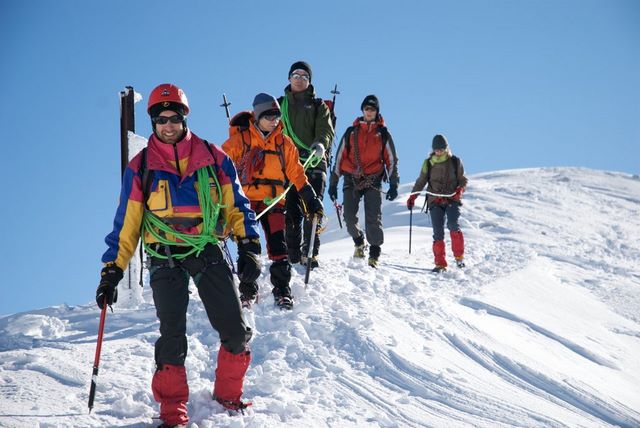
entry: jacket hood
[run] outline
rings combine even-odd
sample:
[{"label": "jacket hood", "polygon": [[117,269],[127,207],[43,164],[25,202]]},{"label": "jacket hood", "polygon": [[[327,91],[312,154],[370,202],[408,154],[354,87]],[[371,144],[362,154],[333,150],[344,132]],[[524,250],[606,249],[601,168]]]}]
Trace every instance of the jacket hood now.
[{"label": "jacket hood", "polygon": [[[183,139],[175,144],[177,151],[179,160],[188,158],[188,163],[186,168],[183,173],[183,177],[191,174],[200,168],[215,163],[214,159],[203,143],[201,139],[188,129]],[[177,174],[177,168],[170,162],[175,162],[175,152],[172,144],[167,144],[160,141],[154,133],[150,138],[148,144],[148,153],[147,160],[149,169],[161,170]]]}]

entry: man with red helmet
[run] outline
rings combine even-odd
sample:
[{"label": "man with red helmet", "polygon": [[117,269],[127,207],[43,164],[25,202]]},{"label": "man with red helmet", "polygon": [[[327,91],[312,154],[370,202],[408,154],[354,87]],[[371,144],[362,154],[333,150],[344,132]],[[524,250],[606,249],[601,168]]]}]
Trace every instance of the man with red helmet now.
[{"label": "man with red helmet", "polygon": [[252,333],[244,321],[230,266],[226,261],[215,229],[220,223],[228,227],[238,243],[238,274],[242,281],[255,281],[261,272],[259,231],[255,216],[238,180],[236,170],[230,158],[218,147],[199,138],[185,125],[189,107],[184,91],[172,84],[161,84],[151,92],[148,105],[153,131],[146,148],[131,160],[124,174],[119,206],[116,212],[113,231],[105,238],[108,248],[101,260],[105,263],[96,293],[96,300],[100,308],[117,302],[117,287],[141,237],[150,262],[150,283],[160,325],[160,337],[155,344],[155,359],[157,367],[152,383],[153,396],[160,404],[160,414],[165,426],[181,426],[188,423],[187,404],[189,392],[184,364],[187,353],[186,314],[189,301],[188,278],[193,279],[212,327],[219,332],[220,342],[213,394],[217,401],[229,409],[242,409],[247,406],[241,400],[244,377],[251,358],[248,346]]}]

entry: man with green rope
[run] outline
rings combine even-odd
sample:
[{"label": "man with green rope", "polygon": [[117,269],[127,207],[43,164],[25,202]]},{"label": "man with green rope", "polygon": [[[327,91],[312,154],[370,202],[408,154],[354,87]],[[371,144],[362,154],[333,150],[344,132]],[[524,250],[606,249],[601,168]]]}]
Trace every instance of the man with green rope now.
[{"label": "man with green rope", "polygon": [[[278,99],[281,107],[282,115],[283,133],[293,140],[299,152],[301,162],[305,163],[314,153],[319,154],[321,158],[318,163],[311,163],[306,170],[308,180],[317,195],[322,198],[324,194],[327,176],[326,174],[328,161],[331,155],[331,146],[334,136],[334,131],[329,108],[322,100],[315,97],[315,91],[312,83],[312,71],[310,65],[303,61],[297,61],[291,65],[288,76],[290,84],[285,88],[285,95]],[[311,234],[311,220],[305,217],[301,203],[301,199],[296,189],[292,188],[287,194],[285,207],[286,215],[286,238],[289,262],[294,263],[311,264],[312,269],[318,266],[317,256],[319,252],[320,242],[318,232],[314,232],[315,240],[312,260],[307,260],[307,251]]]},{"label": "man with green rope", "polygon": [[241,400],[244,377],[251,358],[248,343],[253,333],[244,320],[231,269],[224,256],[216,232],[216,226],[221,225],[232,232],[238,244],[238,275],[242,281],[255,281],[261,272],[259,231],[255,216],[238,180],[236,170],[231,160],[220,148],[201,139],[187,128],[186,120],[189,110],[187,98],[181,89],[171,84],[161,84],[151,92],[148,105],[153,131],[146,148],[131,160],[124,174],[119,206],[116,212],[113,231],[105,238],[108,248],[101,260],[105,263],[96,295],[97,306],[111,305],[117,301],[117,287],[141,237],[150,262],[150,284],[160,326],[160,337],[155,344],[155,360],[157,368],[152,381],[153,396],[160,404],[160,415],[165,427],[184,426],[188,423],[187,406],[189,391],[184,363],[187,355],[186,316],[189,299],[189,278],[193,279],[211,325],[219,334],[221,345],[218,352],[213,397],[227,409],[241,410],[248,405]]}]

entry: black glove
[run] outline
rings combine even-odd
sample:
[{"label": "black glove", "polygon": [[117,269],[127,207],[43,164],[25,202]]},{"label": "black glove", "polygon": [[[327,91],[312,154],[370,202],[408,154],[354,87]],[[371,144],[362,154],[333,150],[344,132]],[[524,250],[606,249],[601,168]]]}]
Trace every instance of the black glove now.
[{"label": "black glove", "polygon": [[312,186],[308,184],[298,191],[303,203],[303,208],[306,216],[310,217],[313,215],[320,217],[324,216],[323,215],[323,206],[321,200],[317,196]]},{"label": "black glove", "polygon": [[386,199],[390,201],[392,201],[397,198],[398,194],[397,188],[399,187],[395,184],[391,184],[389,188],[386,195]]},{"label": "black glove", "polygon": [[117,285],[123,277],[123,273],[122,269],[113,263],[108,263],[102,270],[100,283],[96,291],[96,301],[99,308],[103,309],[106,298],[107,305],[111,305],[117,301]]},{"label": "black glove", "polygon": [[331,200],[335,202],[338,198],[337,191],[337,184],[330,184],[328,191],[328,194]]},{"label": "black glove", "polygon": [[259,240],[255,239],[248,239],[246,238],[238,242],[238,261],[237,259],[238,276],[241,282],[253,282],[260,276],[262,267],[259,256],[261,252],[261,246]]}]

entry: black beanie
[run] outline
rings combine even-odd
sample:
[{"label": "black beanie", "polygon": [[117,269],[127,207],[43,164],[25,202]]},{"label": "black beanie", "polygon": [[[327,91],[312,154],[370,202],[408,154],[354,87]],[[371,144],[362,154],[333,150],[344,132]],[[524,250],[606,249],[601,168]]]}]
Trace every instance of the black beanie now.
[{"label": "black beanie", "polygon": [[438,134],[433,137],[432,144],[432,148],[434,151],[438,149],[442,149],[443,150],[448,148],[448,144],[447,139],[442,135]]},{"label": "black beanie", "polygon": [[367,95],[364,99],[361,104],[361,111],[363,111],[366,106],[374,107],[379,114],[379,110],[380,111],[378,98],[374,95]]},{"label": "black beanie", "polygon": [[153,118],[159,116],[161,112],[167,110],[172,111],[177,113],[183,117],[185,116],[185,110],[183,105],[178,103],[165,101],[165,102],[158,103],[149,108],[149,114],[152,119]]},{"label": "black beanie", "polygon": [[303,70],[307,72],[309,76],[309,82],[311,82],[312,78],[312,73],[310,65],[306,62],[302,61],[297,61],[291,65],[288,76],[288,79],[294,71],[297,70]]}]

